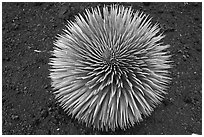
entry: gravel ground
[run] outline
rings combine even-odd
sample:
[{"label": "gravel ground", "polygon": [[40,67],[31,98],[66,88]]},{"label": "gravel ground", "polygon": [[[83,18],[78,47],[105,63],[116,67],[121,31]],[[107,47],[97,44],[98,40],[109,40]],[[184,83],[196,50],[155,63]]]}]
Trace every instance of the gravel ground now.
[{"label": "gravel ground", "polygon": [[88,128],[83,124],[78,123],[75,119],[67,115],[55,100],[50,85],[51,81],[48,77],[49,61],[50,53],[53,49],[53,44],[56,34],[61,33],[66,24],[66,20],[74,20],[74,14],[83,13],[86,8],[94,7],[98,5],[110,4],[112,3],[2,3],[2,77],[2,134],[6,135],[13,134],[79,134],[138,134],[142,135],[147,134],[153,135],[162,134],[172,135],[173,134],[202,134],[202,62],[202,3],[185,3],[117,3],[126,6],[133,6],[133,9],[143,11],[153,17],[153,22],[159,22],[162,29],[165,35],[164,43],[171,45],[170,51],[174,62],[174,66],[171,70],[171,75],[173,79],[168,92],[162,104],[157,107],[150,117],[144,118],[144,121],[124,131],[119,129],[114,132],[104,132],[95,130]]}]

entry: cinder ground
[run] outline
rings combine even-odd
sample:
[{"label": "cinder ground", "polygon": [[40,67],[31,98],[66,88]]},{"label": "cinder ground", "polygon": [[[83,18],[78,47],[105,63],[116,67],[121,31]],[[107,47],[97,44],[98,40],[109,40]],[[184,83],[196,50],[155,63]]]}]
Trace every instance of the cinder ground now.
[{"label": "cinder ground", "polygon": [[174,62],[174,66],[171,70],[173,79],[170,85],[169,94],[165,96],[165,100],[155,110],[150,117],[145,118],[143,122],[125,131],[119,130],[115,132],[104,132],[93,130],[78,122],[66,114],[56,102],[51,92],[51,81],[48,77],[49,71],[48,61],[49,62],[50,52],[53,48],[53,44],[56,34],[60,33],[66,24],[66,20],[74,20],[74,15],[84,12],[85,8],[88,8],[111,3],[3,3],[2,6],[2,35],[3,33],[2,44],[2,77],[2,134],[8,134],[88,134],[149,134],[153,135],[158,134],[202,134],[202,120],[201,116],[202,108],[202,88],[201,84],[202,70],[202,41],[201,37],[202,31],[202,3],[118,3],[127,6],[133,6],[134,9],[143,11],[153,17],[153,22],[159,22],[165,35],[164,43],[171,45],[170,51]]}]

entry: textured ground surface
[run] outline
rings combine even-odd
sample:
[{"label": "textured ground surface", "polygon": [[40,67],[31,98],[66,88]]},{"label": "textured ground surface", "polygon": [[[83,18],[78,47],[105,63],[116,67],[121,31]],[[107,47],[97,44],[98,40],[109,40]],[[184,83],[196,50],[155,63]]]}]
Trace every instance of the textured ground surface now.
[{"label": "textured ground surface", "polygon": [[96,131],[86,127],[65,114],[61,107],[59,107],[51,93],[48,65],[50,55],[49,52],[53,47],[53,41],[56,34],[61,32],[65,25],[67,20],[73,20],[76,14],[84,12],[83,9],[105,4],[103,3],[2,3],[3,12],[2,29],[3,39],[2,50],[3,54],[2,79],[2,120],[2,134],[193,134],[202,134],[201,103],[202,91],[202,41],[201,37],[202,31],[202,7],[201,3],[118,3],[127,6],[132,5],[135,10],[141,10],[149,14],[153,17],[153,22],[158,21],[161,25],[162,29],[166,35],[164,43],[171,45],[170,51],[173,56],[174,66],[171,70],[173,80],[170,86],[169,92],[162,104],[157,107],[150,117],[146,118],[143,122],[125,131],[118,130],[115,132],[106,132]]}]

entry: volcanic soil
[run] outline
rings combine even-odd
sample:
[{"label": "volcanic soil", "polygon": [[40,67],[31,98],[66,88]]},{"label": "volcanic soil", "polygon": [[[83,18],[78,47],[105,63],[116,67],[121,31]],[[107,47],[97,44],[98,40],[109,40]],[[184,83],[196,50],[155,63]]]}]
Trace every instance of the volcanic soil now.
[{"label": "volcanic soil", "polygon": [[190,3],[186,2],[184,3],[117,3],[126,6],[132,6],[134,10],[139,10],[151,15],[153,23],[159,22],[163,32],[166,36],[163,40],[165,44],[171,44],[169,51],[172,55],[173,67],[171,70],[172,81],[169,86],[168,93],[165,97],[164,101],[155,109],[151,116],[144,118],[144,121],[124,131],[119,129],[114,132],[110,131],[106,132],[99,131],[88,128],[83,124],[79,123],[73,118],[67,115],[59,105],[52,94],[51,81],[48,77],[49,73],[49,67],[48,63],[51,56],[50,51],[53,51],[53,42],[57,34],[62,32],[66,24],[66,20],[70,20],[74,21],[74,16],[85,11],[86,8],[94,7],[98,5],[102,6],[105,4],[113,4],[111,3],[2,3],[2,134],[7,135],[16,134],[33,134],[37,135],[46,134],[73,134],[77,135],[92,134],[138,134],[142,135],[147,134],[153,135],[164,134],[171,135],[178,134],[182,135],[187,134],[202,134],[202,55],[202,3]]}]

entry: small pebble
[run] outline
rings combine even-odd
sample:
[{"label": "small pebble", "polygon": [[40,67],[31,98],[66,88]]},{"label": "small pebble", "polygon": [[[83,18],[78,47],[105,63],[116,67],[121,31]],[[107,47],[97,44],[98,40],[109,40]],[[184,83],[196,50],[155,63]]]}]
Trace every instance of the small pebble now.
[{"label": "small pebble", "polygon": [[12,120],[19,120],[19,116],[17,115],[13,115],[11,116]]}]

